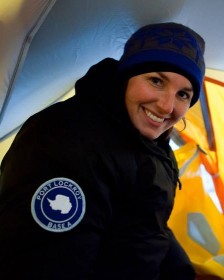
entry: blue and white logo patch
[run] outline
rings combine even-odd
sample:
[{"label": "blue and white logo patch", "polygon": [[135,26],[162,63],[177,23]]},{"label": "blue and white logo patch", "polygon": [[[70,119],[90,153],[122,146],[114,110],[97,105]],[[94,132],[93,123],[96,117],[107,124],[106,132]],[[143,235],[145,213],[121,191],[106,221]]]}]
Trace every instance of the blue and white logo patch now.
[{"label": "blue and white logo patch", "polygon": [[33,196],[31,204],[31,209],[32,215],[34,219],[40,226],[46,230],[54,232],[62,232],[70,230],[76,226],[82,219],[85,213],[86,206],[84,193],[80,187],[77,183],[67,178],[54,178],[45,182],[38,188]]}]

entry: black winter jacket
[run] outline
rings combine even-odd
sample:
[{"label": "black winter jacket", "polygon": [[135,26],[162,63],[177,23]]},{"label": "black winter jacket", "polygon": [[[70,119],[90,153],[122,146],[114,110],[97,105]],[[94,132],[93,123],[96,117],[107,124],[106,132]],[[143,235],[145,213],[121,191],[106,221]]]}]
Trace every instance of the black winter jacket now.
[{"label": "black winter jacket", "polygon": [[176,161],[167,141],[147,141],[132,125],[125,110],[123,88],[117,76],[117,62],[111,59],[107,59],[90,68],[87,74],[76,83],[76,95],[68,100],[54,105],[29,118],[22,127],[2,162],[0,182],[0,274],[3,279],[16,275],[22,279],[87,279],[112,279],[116,280],[135,279],[146,280],[158,279],[162,264],[169,250],[173,235],[167,227],[167,222],[173,206],[176,186],[178,181],[178,171]]}]

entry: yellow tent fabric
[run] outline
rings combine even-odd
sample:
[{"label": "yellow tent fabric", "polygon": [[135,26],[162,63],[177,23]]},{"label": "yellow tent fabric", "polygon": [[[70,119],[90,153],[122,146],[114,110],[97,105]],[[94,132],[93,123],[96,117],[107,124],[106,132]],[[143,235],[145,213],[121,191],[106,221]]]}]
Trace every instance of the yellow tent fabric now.
[{"label": "yellow tent fabric", "polygon": [[189,256],[196,270],[199,275],[211,275],[219,277],[219,279],[224,279],[224,241],[223,237],[224,233],[224,215],[220,212],[211,198],[204,188],[202,178],[202,171],[201,167],[204,160],[204,152],[202,152],[198,146],[191,142],[183,146],[175,152],[180,170],[180,177],[182,184],[182,190],[177,190],[174,209],[169,220],[169,225],[174,232],[177,238],[184,248]]},{"label": "yellow tent fabric", "polygon": [[224,107],[224,83],[206,77],[204,85],[204,90],[206,98],[207,106],[209,109],[206,117],[210,118],[212,126],[212,131],[214,134],[214,146],[212,147],[209,146],[207,132],[202,112],[201,102],[199,102],[194,106],[190,109],[186,115],[186,120],[187,126],[185,130],[181,131],[183,128],[183,124],[179,123],[176,125],[176,129],[180,132],[180,136],[188,143],[193,143],[199,146],[205,153],[202,159],[206,169],[209,172],[213,179],[217,195],[219,199],[223,211],[224,213],[224,149],[222,148],[222,144],[224,137],[224,120],[222,112]]},{"label": "yellow tent fabric", "polygon": [[[180,170],[180,177],[182,184],[182,190],[177,190],[174,209],[170,218],[169,224],[178,239],[188,254],[198,274],[215,276],[224,279],[224,212],[224,151],[222,148],[222,144],[224,137],[224,120],[222,112],[224,107],[224,83],[207,77],[206,76],[204,84],[205,104],[207,107],[207,115],[203,115],[202,110],[202,100],[190,109],[186,116],[186,129],[183,130],[183,123],[178,123],[175,127],[187,144],[174,152],[176,156]],[[220,204],[221,212],[206,191],[204,183],[202,179],[202,165],[211,176],[216,194]],[[205,124],[205,119],[210,120],[211,128],[209,132]],[[210,136],[210,141],[207,140]]]},{"label": "yellow tent fabric", "polygon": [[224,210],[224,153],[223,145],[224,133],[224,120],[223,116],[224,100],[224,84],[207,78],[206,85],[206,93],[210,111],[211,120],[213,127],[215,143],[216,161],[217,169],[216,177],[220,177],[222,182],[222,186],[216,182],[216,190],[223,208]]}]

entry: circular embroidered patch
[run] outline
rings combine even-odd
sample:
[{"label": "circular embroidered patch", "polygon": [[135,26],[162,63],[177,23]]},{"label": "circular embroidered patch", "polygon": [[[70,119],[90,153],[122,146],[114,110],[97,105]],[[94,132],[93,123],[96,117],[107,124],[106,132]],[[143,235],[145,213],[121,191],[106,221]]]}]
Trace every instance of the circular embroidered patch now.
[{"label": "circular embroidered patch", "polygon": [[54,178],[45,182],[37,189],[32,198],[31,207],[31,212],[34,219],[40,226],[46,230],[54,232],[62,232],[70,230],[76,226],[80,222],[83,217],[85,213],[85,197],[83,192],[79,185],[75,182],[67,178]]}]

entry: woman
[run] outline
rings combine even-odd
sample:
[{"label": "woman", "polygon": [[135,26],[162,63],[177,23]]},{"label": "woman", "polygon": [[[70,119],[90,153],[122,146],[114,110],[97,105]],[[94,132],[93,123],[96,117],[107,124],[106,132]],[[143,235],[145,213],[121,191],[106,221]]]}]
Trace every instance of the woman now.
[{"label": "woman", "polygon": [[33,116],[24,124],[2,162],[0,184],[0,275],[19,276],[23,279],[114,279],[118,280],[133,279],[149,280],[162,279],[194,279],[195,273],[187,256],[167,226],[167,222],[173,207],[176,186],[180,185],[177,164],[169,144],[169,136],[173,127],[198,100],[203,80],[205,68],[203,56],[204,48],[204,40],[196,33],[184,25],[173,23],[148,25],[135,32],[126,43],[123,55],[119,61],[108,58],[91,67],[85,76],[76,82],[76,95],[67,101],[52,106]]}]

